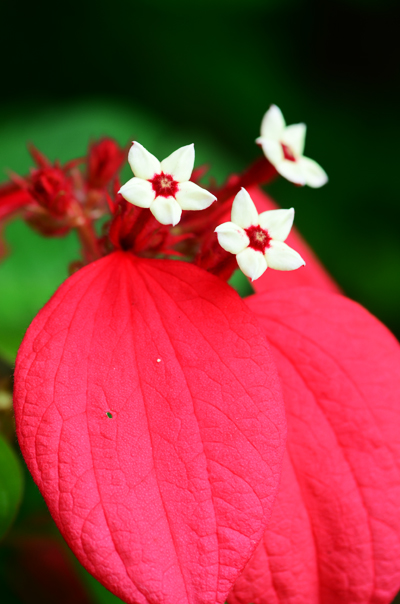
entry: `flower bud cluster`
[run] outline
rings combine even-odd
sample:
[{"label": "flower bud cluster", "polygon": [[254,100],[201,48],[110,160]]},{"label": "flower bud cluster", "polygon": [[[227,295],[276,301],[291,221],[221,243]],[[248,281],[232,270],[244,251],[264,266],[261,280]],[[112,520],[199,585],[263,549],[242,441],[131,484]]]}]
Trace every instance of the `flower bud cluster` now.
[{"label": "flower bud cluster", "polygon": [[[306,128],[303,123],[287,127],[279,109],[273,105],[263,118],[260,137],[256,140],[267,156],[259,160],[240,176],[233,176],[219,189],[211,180],[207,190],[198,181],[207,169],[201,167],[193,172],[195,156],[194,144],[183,146],[161,162],[138,142],[133,143],[127,156],[134,176],[121,187],[117,176],[127,153],[112,138],[105,138],[89,146],[88,157],[71,161],[66,164],[52,163],[34,147],[29,148],[36,166],[26,178],[13,176],[14,185],[0,188],[0,219],[22,210],[24,219],[43,236],[62,236],[75,228],[82,244],[83,263],[88,263],[118,248],[143,257],[180,256],[226,280],[238,266],[251,280],[258,279],[268,267],[278,270],[292,270],[304,265],[303,258],[284,243],[292,226],[294,210],[258,213],[248,192],[249,188],[268,182],[280,174],[297,184],[320,186],[326,182],[326,174],[315,162],[302,156]],[[101,237],[95,227],[96,220],[108,214],[112,215]]]},{"label": "flower bud cluster", "polygon": [[94,222],[110,212],[110,195],[113,184],[118,178],[117,174],[125,160],[125,151],[112,138],[105,138],[90,145],[87,158],[73,160],[64,165],[57,161],[53,164],[44,154],[31,145],[29,150],[36,165],[25,178],[12,174],[12,183],[0,187],[0,219],[5,219],[18,212],[29,225],[43,236],[50,237],[64,236],[73,229],[77,230],[82,246],[83,261],[87,263],[102,255],[101,240],[97,237],[94,226]]}]

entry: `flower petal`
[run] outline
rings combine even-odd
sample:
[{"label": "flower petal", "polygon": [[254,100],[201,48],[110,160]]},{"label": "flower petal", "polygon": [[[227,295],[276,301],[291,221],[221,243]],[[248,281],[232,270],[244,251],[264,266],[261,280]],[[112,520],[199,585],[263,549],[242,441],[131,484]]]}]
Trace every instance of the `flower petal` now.
[{"label": "flower petal", "polygon": [[328,182],[328,177],[326,173],[318,163],[311,159],[306,157],[302,157],[299,161],[304,178],[307,185],[314,188],[318,188],[322,186]]},{"label": "flower petal", "polygon": [[245,229],[252,225],[258,226],[258,213],[252,200],[246,189],[242,188],[241,189],[234,199],[231,212],[231,221]]},{"label": "flower petal", "polygon": [[183,182],[179,184],[179,189],[175,196],[176,199],[183,210],[202,210],[208,208],[217,198],[212,194],[203,188],[192,182],[188,181],[189,182]]},{"label": "flower petal", "polygon": [[298,124],[294,124],[286,127],[282,135],[281,140],[285,145],[289,146],[296,156],[302,156],[304,150],[306,130],[306,126],[303,122]]},{"label": "flower petal", "polygon": [[161,162],[161,169],[164,173],[172,175],[177,182],[185,182],[189,180],[193,170],[195,156],[194,143],[180,148],[174,152],[168,157]]},{"label": "flower petal", "polygon": [[392,602],[400,584],[400,517],[398,508],[400,493],[400,405],[400,346],[390,332],[363,308],[346,298],[310,288],[296,288],[251,296],[245,300],[259,319],[273,347],[282,383],[288,422],[288,457],[284,464],[280,489],[263,542],[239,579],[228,600],[230,604],[269,603],[289,604],[354,603],[363,604]]},{"label": "flower petal", "polygon": [[160,163],[158,159],[144,148],[140,143],[134,141],[128,155],[128,161],[133,172],[136,177],[146,180],[153,179],[154,175],[160,173]]},{"label": "flower petal", "polygon": [[273,104],[265,114],[262,121],[261,126],[261,137],[271,140],[280,140],[282,133],[285,128],[286,124],[281,111],[277,106]]},{"label": "flower petal", "polygon": [[181,207],[176,200],[171,196],[169,197],[157,196],[153,202],[150,207],[150,210],[154,216],[161,224],[166,225],[172,225],[174,226],[179,223],[181,217],[182,211]]},{"label": "flower petal", "polygon": [[236,257],[239,267],[245,275],[251,279],[252,281],[257,279],[264,273],[267,268],[267,261],[262,253],[251,248],[248,247],[239,253]]},{"label": "flower petal", "polygon": [[268,267],[277,270],[289,271],[297,269],[306,264],[298,253],[286,244],[280,241],[271,240],[269,248],[265,250],[265,255]]},{"label": "flower petal", "polygon": [[249,245],[250,241],[244,230],[233,222],[227,222],[218,226],[215,230],[217,234],[219,243],[223,249],[233,254],[237,254],[244,250]]},{"label": "flower petal", "polygon": [[284,155],[281,143],[278,141],[273,140],[269,140],[261,137],[256,140],[261,146],[265,156],[269,160],[272,165],[276,167],[281,164],[284,159]]},{"label": "flower petal", "polygon": [[270,237],[274,240],[283,242],[288,236],[292,227],[294,218],[294,209],[292,208],[287,210],[283,209],[272,210],[264,212],[259,215],[259,223],[262,228],[268,231]]},{"label": "flower petal", "polygon": [[155,193],[150,182],[141,178],[133,177],[119,189],[119,193],[129,202],[141,208],[149,208],[155,197]]},{"label": "flower petal", "polygon": [[280,385],[265,336],[250,310],[227,283],[186,262],[141,259],[124,252],[115,252],[81,269],[63,284],[30,326],[18,355],[15,380],[15,412],[19,442],[26,460],[56,522],[77,557],[96,578],[128,604],[221,604],[263,534],[277,492],[286,433]]},{"label": "flower petal", "polygon": [[302,158],[296,161],[283,160],[279,165],[275,166],[277,170],[283,177],[292,182],[296,184],[302,185],[306,185],[306,179],[303,170],[301,162]]}]

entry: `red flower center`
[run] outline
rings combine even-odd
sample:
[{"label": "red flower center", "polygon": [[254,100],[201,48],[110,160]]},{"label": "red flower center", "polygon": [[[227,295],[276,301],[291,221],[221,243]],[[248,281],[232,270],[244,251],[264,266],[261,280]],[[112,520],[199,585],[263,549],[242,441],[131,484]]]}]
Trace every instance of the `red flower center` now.
[{"label": "red flower center", "polygon": [[162,173],[156,174],[153,179],[149,181],[152,185],[152,187],[156,194],[156,196],[160,196],[167,197],[171,196],[175,197],[175,195],[179,189],[178,184],[171,175]]},{"label": "red flower center", "polygon": [[281,144],[284,156],[285,159],[291,161],[295,162],[297,161],[290,147],[281,142]]},{"label": "red flower center", "polygon": [[255,250],[264,253],[266,249],[270,247],[270,243],[271,239],[272,239],[267,231],[258,226],[251,225],[253,226],[248,227],[245,231],[250,240],[249,246]]}]

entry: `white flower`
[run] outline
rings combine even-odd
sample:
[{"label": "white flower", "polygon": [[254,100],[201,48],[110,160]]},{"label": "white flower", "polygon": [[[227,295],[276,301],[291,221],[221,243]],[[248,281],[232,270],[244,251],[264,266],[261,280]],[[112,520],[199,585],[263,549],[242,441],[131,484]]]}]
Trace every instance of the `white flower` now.
[{"label": "white flower", "polygon": [[260,277],[268,267],[278,270],[294,270],[306,264],[298,253],[284,243],[292,227],[294,216],[294,209],[285,210],[281,209],[262,212],[259,216],[255,206],[247,191],[243,187],[235,198],[232,206],[231,221],[221,224],[215,229],[220,245],[228,252],[235,254],[239,267],[245,275],[254,280]]},{"label": "white flower", "polygon": [[141,208],[149,208],[156,219],[163,225],[176,225],[180,221],[182,210],[201,210],[209,207],[217,198],[204,189],[189,180],[191,176],[194,164],[194,144],[180,148],[161,162],[137,142],[134,142],[129,152],[128,161],[135,176],[122,186],[119,192],[127,201]]},{"label": "white flower", "polygon": [[303,156],[306,130],[306,125],[303,123],[286,126],[281,110],[275,105],[271,105],[270,109],[265,113],[261,126],[261,136],[255,140],[262,148],[265,155],[270,162],[281,175],[290,181],[300,185],[308,185],[314,188],[322,187],[328,180],[327,174],[315,161]]}]

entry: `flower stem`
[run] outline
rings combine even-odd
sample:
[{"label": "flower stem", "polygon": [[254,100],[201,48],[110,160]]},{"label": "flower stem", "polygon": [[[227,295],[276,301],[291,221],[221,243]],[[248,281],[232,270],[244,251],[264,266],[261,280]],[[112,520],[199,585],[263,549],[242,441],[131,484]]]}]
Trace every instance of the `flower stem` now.
[{"label": "flower stem", "polygon": [[250,168],[231,183],[230,182],[224,187],[222,189],[218,199],[223,202],[237,193],[241,187],[247,188],[253,186],[267,184],[276,178],[278,174],[275,168],[265,157],[261,157],[254,162],[250,167]]},{"label": "flower stem", "polygon": [[231,177],[226,184],[222,186],[219,190],[213,191],[217,197],[217,201],[205,212],[199,217],[189,217],[183,220],[180,226],[183,233],[192,232],[200,233],[204,229],[208,229],[215,224],[215,226],[223,219],[229,210],[226,203],[232,199],[239,191],[242,187],[247,188],[258,185],[267,184],[275,179],[279,175],[274,167],[265,157],[261,157],[254,162],[247,171],[240,175]]},{"label": "flower stem", "polygon": [[141,208],[138,216],[132,227],[129,230],[128,234],[121,238],[121,245],[123,249],[130,250],[134,248],[135,242],[153,216],[148,209]]},{"label": "flower stem", "polygon": [[102,257],[102,255],[96,233],[92,223],[86,216],[82,216],[83,220],[76,228],[81,245],[82,256],[86,264],[88,264]]}]

